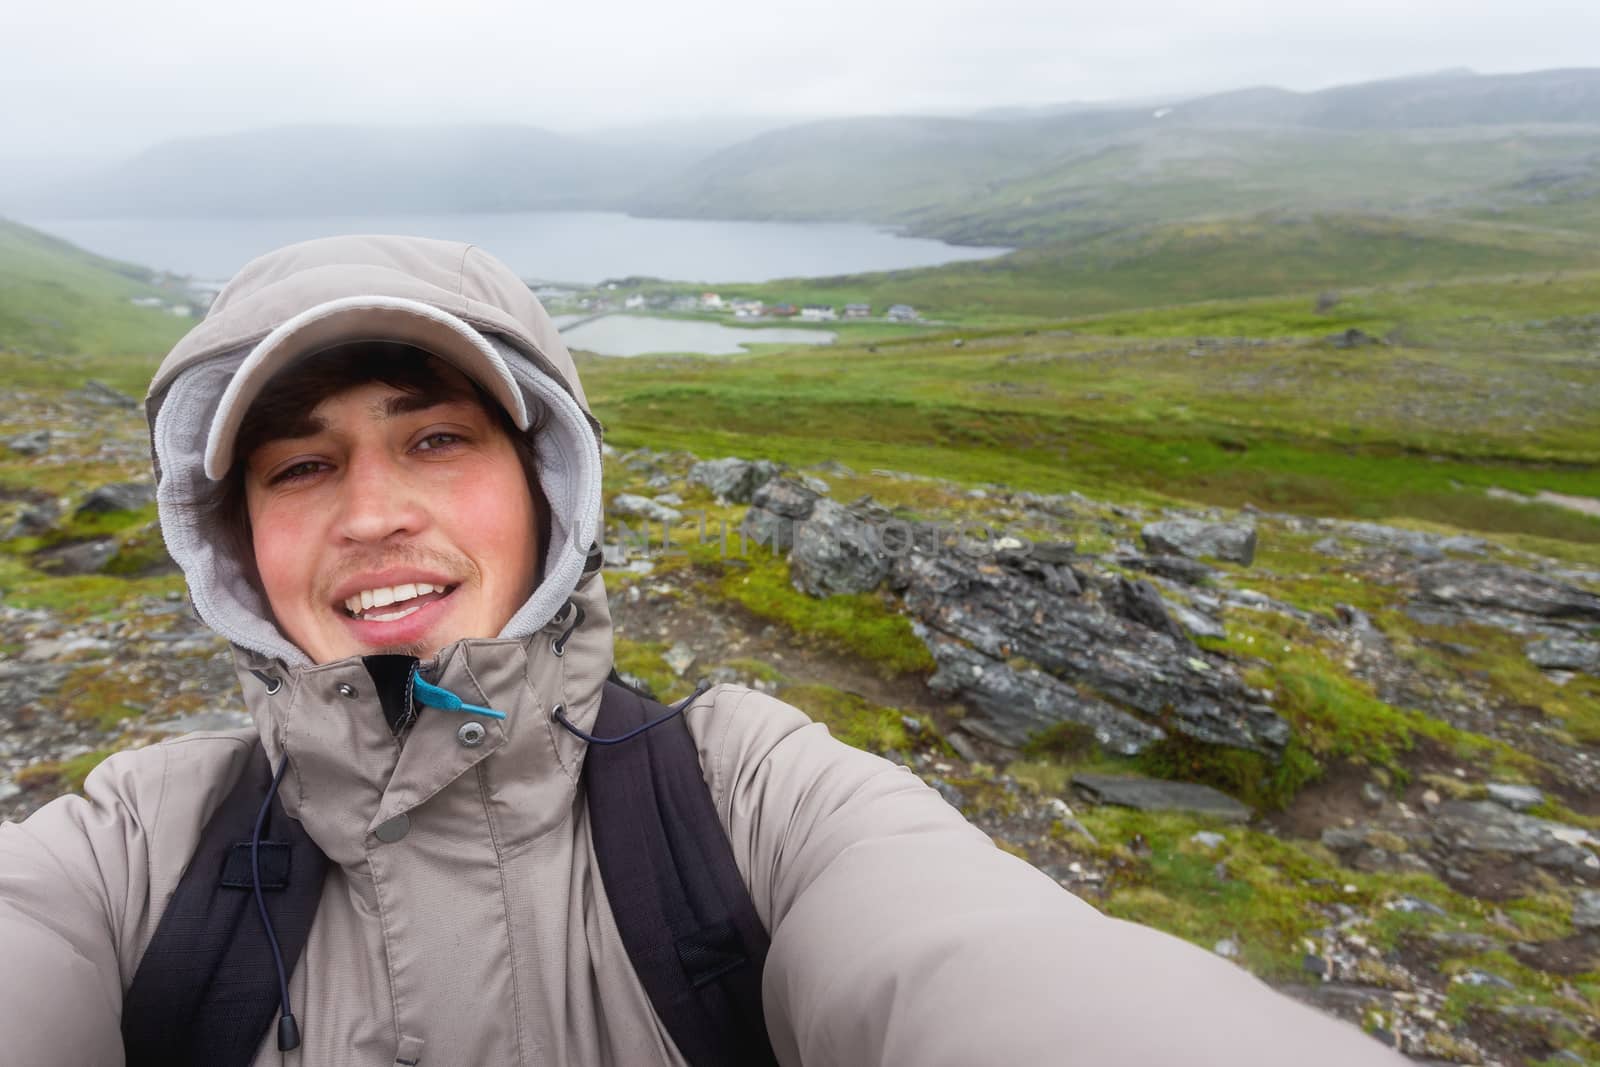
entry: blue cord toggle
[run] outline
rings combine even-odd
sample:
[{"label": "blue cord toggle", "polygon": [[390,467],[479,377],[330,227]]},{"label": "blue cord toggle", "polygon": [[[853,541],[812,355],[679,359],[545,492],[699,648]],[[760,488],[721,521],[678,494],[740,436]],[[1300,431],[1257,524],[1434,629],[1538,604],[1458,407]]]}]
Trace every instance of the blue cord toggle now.
[{"label": "blue cord toggle", "polygon": [[488,708],[466,703],[455,694],[443,688],[432,685],[424,681],[419,675],[414,673],[412,677],[413,694],[420,703],[443,710],[468,714],[477,714],[500,720],[507,719],[504,713]]}]

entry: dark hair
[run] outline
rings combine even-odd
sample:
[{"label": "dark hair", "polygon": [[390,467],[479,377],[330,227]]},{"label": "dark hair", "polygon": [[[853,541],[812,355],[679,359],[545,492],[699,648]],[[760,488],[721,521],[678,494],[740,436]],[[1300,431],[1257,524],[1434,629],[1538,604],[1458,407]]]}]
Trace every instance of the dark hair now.
[{"label": "dark hair", "polygon": [[246,578],[258,589],[262,587],[256,567],[243,470],[254,450],[271,441],[312,432],[311,412],[322,400],[370,383],[380,383],[409,394],[477,402],[512,443],[532,493],[538,518],[540,557],[536,562],[536,578],[542,581],[550,534],[549,506],[537,477],[536,437],[543,426],[543,409],[532,411],[533,423],[526,431],[518,430],[505,409],[472,379],[447,372],[449,366],[423,349],[397,342],[367,341],[336,346],[291,365],[272,379],[249,408],[237,434],[233,464],[225,478],[197,503],[201,527],[214,529],[226,548],[244,565]]}]

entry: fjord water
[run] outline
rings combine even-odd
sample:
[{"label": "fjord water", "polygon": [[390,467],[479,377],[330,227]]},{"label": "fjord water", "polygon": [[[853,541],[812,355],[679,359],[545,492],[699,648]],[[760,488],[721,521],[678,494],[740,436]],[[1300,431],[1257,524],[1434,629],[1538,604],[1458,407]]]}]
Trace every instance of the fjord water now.
[{"label": "fjord water", "polygon": [[592,285],[604,280],[633,276],[708,283],[762,281],[908,268],[997,256],[1008,249],[951,245],[931,239],[908,237],[872,225],[834,222],[798,223],[640,218],[612,212],[522,212],[518,213],[256,218],[25,219],[19,220],[99,254],[203,280],[224,280],[255,256],[287,244],[318,237],[361,233],[406,234],[469,242],[484,247],[530,280]]}]

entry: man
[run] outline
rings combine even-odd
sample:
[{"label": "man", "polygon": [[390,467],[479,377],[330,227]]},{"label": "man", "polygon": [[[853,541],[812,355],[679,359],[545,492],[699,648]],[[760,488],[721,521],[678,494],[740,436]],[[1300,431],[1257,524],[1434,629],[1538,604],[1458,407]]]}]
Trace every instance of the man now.
[{"label": "man", "polygon": [[[202,619],[231,642],[255,730],[189,736],[110,758],[89,780],[85,798],[64,798],[0,832],[0,1022],[8,1063],[120,1064],[123,998],[206,823],[260,742],[279,777],[278,796],[330,861],[310,934],[285,990],[304,1041],[286,1054],[265,1034],[256,1064],[678,1064],[684,1061],[639,982],[598,874],[581,771],[612,648],[607,602],[591,549],[601,537],[599,436],[569,356],[549,319],[514,273],[473,247],[403,238],[340,238],[284,248],[247,266],[157,372],[149,402],[163,531]],[[1232,965],[1157,932],[1104,918],[983,836],[906,770],[837,743],[799,711],[760,693],[725,685],[697,697],[684,716],[715,809],[770,945],[762,982],[771,1048],[783,1065],[1099,1064],[1348,1067],[1401,1061],[1358,1032],[1278,996]],[[415,678],[457,701],[418,709],[384,680],[395,657],[416,657]]]}]

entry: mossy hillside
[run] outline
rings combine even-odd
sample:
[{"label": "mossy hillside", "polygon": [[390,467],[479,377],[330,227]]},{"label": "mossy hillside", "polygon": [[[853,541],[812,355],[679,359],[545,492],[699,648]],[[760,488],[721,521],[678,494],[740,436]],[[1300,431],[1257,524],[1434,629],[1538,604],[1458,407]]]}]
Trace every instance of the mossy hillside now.
[{"label": "mossy hillside", "polygon": [[1050,241],[997,258],[917,270],[723,287],[726,294],[807,304],[904,303],[971,324],[1041,320],[1198,302],[1301,293],[1396,282],[1429,282],[1522,272],[1600,268],[1600,254],[1586,236],[1483,222],[1344,214],[1315,216],[1256,215],[1163,222]]},{"label": "mossy hillside", "polygon": [[[1600,426],[1590,416],[1600,397],[1600,364],[1565,345],[1559,329],[1527,328],[1540,341],[1516,350],[1448,344],[1337,348],[1320,341],[1211,345],[1045,333],[942,338],[730,362],[682,359],[597,362],[586,370],[591,398],[619,448],[647,443],[712,455],[746,455],[806,464],[832,459],[859,469],[882,467],[934,474],[975,485],[998,481],[1020,488],[1238,506],[1246,503],[1311,513],[1387,520],[1399,518],[1571,544],[1600,543],[1600,521],[1559,508],[1491,497],[1490,488],[1584,496],[1600,492]],[[1584,306],[1583,285],[1561,284],[1376,292],[1359,298],[1399,312],[1412,300],[1418,323],[1451,325],[1474,298],[1492,299],[1505,321]]]},{"label": "mossy hillside", "polygon": [[113,379],[116,385],[143,391],[155,358],[166,352],[193,323],[158,310],[132,306],[131,298],[145,296],[177,297],[155,286],[152,271],[96,256],[40,232],[0,219],[0,350],[0,373],[13,388],[29,388],[100,375]]}]

